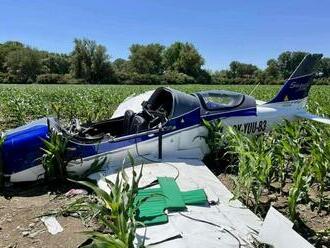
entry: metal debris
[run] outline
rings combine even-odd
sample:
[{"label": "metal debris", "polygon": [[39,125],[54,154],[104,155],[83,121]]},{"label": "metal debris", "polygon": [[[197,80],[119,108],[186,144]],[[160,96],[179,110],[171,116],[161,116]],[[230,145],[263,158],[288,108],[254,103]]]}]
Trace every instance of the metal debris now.
[{"label": "metal debris", "polygon": [[49,233],[53,234],[51,235],[56,235],[58,233],[63,231],[63,229],[62,227],[54,216],[45,216],[41,218],[41,220],[45,225]]},{"label": "metal debris", "polygon": [[64,194],[65,196],[71,198],[69,197],[73,197],[79,195],[86,195],[89,193],[86,190],[82,189],[72,189],[70,190]]}]

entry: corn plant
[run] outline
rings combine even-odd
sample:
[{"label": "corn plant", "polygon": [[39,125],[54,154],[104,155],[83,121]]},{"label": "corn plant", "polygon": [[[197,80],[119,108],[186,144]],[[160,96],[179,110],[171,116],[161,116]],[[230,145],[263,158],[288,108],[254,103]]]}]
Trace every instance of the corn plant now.
[{"label": "corn plant", "polygon": [[61,108],[61,105],[58,103],[51,103],[51,105],[50,106],[55,115],[55,117],[59,120],[60,120],[62,116],[61,115],[61,110],[62,112]]},{"label": "corn plant", "polygon": [[62,181],[66,178],[67,174],[66,168],[68,161],[66,161],[65,156],[67,149],[67,145],[68,139],[61,134],[56,132],[52,132],[50,136],[49,140],[43,140],[44,144],[43,150],[44,154],[42,157],[42,164],[45,171],[45,178],[48,180],[58,180]]},{"label": "corn plant", "polygon": [[110,194],[109,194],[90,182],[82,181],[77,182],[93,190],[96,195],[96,201],[86,201],[79,199],[79,201],[70,206],[70,211],[84,211],[93,212],[99,222],[112,232],[108,233],[104,233],[96,231],[86,232],[93,241],[93,247],[126,247],[130,248],[134,247],[133,243],[135,236],[136,229],[141,223],[137,222],[135,219],[137,209],[137,205],[133,203],[138,191],[138,185],[142,175],[142,167],[138,175],[134,168],[133,160],[131,159],[133,166],[133,176],[131,182],[129,182],[129,178],[124,170],[120,171],[117,175],[116,180],[114,183],[109,180],[105,179],[110,190]]},{"label": "corn plant", "polygon": [[295,221],[297,217],[297,210],[296,212],[297,205],[300,201],[306,197],[308,189],[310,184],[311,178],[309,167],[310,165],[307,160],[309,159],[305,159],[304,163],[301,168],[297,165],[292,177],[293,179],[293,183],[289,191],[288,202],[289,214],[290,220]]},{"label": "corn plant", "polygon": [[254,211],[257,212],[259,208],[260,199],[263,189],[270,185],[273,172],[272,161],[272,153],[269,146],[267,144],[265,136],[252,137],[236,132],[230,127],[227,132],[231,135],[230,142],[230,147],[233,152],[237,154],[239,158],[238,167],[238,175],[235,180],[234,199],[243,198],[247,206],[253,196]]},{"label": "corn plant", "polygon": [[25,99],[19,98],[15,98],[11,101],[12,105],[12,110],[11,115],[13,118],[16,125],[22,125],[25,123],[26,119],[26,110],[25,106],[28,104],[25,101]]},{"label": "corn plant", "polygon": [[235,154],[229,152],[229,141],[230,137],[227,132],[226,127],[222,125],[222,123],[220,120],[210,121],[203,120],[203,125],[208,131],[208,135],[204,136],[197,136],[204,139],[208,146],[210,150],[210,154],[207,155],[204,159],[204,161],[212,171],[213,173],[217,175],[224,170],[230,169],[232,170],[236,168],[232,166],[224,167],[228,164],[232,164],[236,162],[237,158]]},{"label": "corn plant", "polygon": [[224,137],[223,126],[220,120],[217,120],[210,122],[206,120],[203,120],[203,125],[207,128],[208,132],[208,135],[203,137],[208,145],[211,151],[216,151],[220,149],[225,148],[226,145]]},{"label": "corn plant", "polygon": [[275,176],[277,180],[278,181],[279,181],[281,185],[281,189],[284,187],[286,179],[288,176],[289,171],[288,168],[288,156],[290,155],[284,152],[282,143],[285,138],[285,133],[283,133],[280,126],[276,126],[272,132],[271,133],[270,143],[272,144],[273,149],[273,163],[276,167],[277,169],[275,172]]},{"label": "corn plant", "polygon": [[231,137],[230,141],[230,145],[231,153],[237,154],[239,158],[238,163],[238,175],[235,181],[234,198],[243,198],[248,206],[253,183],[252,173],[250,169],[250,163],[253,158],[250,152],[251,145],[250,147],[251,140],[246,136],[241,133],[235,132],[233,128],[229,127],[228,129],[228,133]]},{"label": "corn plant", "polygon": [[[157,86],[137,85],[75,85],[63,85],[59,86],[49,85],[1,85],[0,95],[1,109],[1,115],[4,117],[5,127],[10,127],[17,126],[30,120],[56,112],[51,110],[51,105],[55,103],[60,106],[60,117],[69,121],[72,114],[83,121],[95,118],[92,113],[101,113],[96,117],[101,119],[108,118],[122,101],[133,93],[141,93],[156,87]],[[311,113],[317,109],[316,101],[323,107],[322,113],[328,116],[330,115],[329,100],[329,87],[319,86],[313,86],[309,101]],[[256,98],[263,100],[269,99],[278,90],[278,86],[261,85],[253,93]],[[174,88],[190,93],[202,90],[211,89],[217,89],[219,85],[173,85]],[[251,86],[247,85],[222,85],[224,89],[239,91],[247,93],[251,92]],[[102,95],[102,100],[100,107],[96,105]],[[14,119],[19,120],[17,123]]]},{"label": "corn plant", "polygon": [[[301,160],[303,157],[301,144],[304,138],[301,134],[301,127],[296,123],[285,120],[282,126],[276,126],[272,134],[275,138],[273,144],[273,159],[275,163],[276,161],[277,170],[276,174],[278,179],[281,184],[281,188],[283,188],[285,184],[286,180],[289,176],[291,172],[296,170],[295,165],[301,165]],[[298,160],[300,163],[297,163]]]},{"label": "corn plant", "polygon": [[[319,202],[318,206],[319,210],[319,211],[323,208],[323,204],[325,200],[324,192],[327,186],[328,183],[329,186],[329,180],[328,176],[330,175],[330,141],[328,140],[324,140],[320,138],[319,138],[314,141],[313,142],[311,146],[311,153],[312,163],[311,170],[313,174],[314,181],[318,184],[319,188],[318,194]],[[318,136],[321,137],[323,136]]]}]

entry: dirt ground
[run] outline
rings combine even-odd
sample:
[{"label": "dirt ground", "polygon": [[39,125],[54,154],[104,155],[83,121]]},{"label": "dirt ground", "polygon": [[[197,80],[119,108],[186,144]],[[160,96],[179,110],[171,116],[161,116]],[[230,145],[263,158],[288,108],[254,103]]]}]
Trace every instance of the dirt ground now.
[{"label": "dirt ground", "polygon": [[[63,228],[63,232],[53,235],[48,232],[46,227],[40,219],[42,215],[58,212],[65,206],[66,206],[76,198],[68,198],[62,195],[74,186],[68,185],[64,186],[58,194],[51,194],[48,185],[21,185],[4,194],[6,196],[0,195],[0,247],[11,248],[29,247],[34,248],[55,247],[76,248],[88,238],[80,232],[87,230],[79,218],[58,216],[57,220]],[[316,232],[330,228],[330,214],[324,211],[318,213],[315,209],[314,211],[307,205],[299,204],[298,211],[305,226],[297,230],[301,234],[317,247],[330,247],[330,237],[328,236],[319,241]],[[287,216],[287,197],[276,194],[266,195],[263,200],[268,208],[270,203],[278,210]],[[217,178],[231,191],[234,185],[231,177],[227,174],[222,174]]]},{"label": "dirt ground", "polygon": [[40,219],[41,215],[60,210],[62,206],[64,206],[73,200],[62,196],[58,198],[56,195],[50,194],[42,187],[35,186],[27,191],[23,190],[16,195],[9,197],[0,196],[0,247],[13,248],[30,247],[28,248],[63,247],[68,248],[73,247],[77,247],[87,239],[85,235],[79,232],[88,230],[84,226],[79,218],[69,217],[56,217],[64,231],[55,235],[50,234],[44,224]]}]

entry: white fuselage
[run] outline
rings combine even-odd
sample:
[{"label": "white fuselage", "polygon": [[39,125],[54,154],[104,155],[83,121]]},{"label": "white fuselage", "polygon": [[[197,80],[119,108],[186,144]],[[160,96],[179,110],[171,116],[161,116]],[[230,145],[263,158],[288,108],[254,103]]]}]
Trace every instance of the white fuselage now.
[{"label": "white fuselage", "polygon": [[[263,133],[268,131],[276,124],[280,123],[285,119],[290,121],[298,118],[296,114],[304,110],[306,99],[305,100],[267,104],[258,100],[256,116],[240,116],[221,119],[224,125],[231,126],[242,132],[253,135]],[[207,130],[201,123],[184,129],[173,131],[167,134],[163,135],[162,142],[162,161],[170,161],[176,159],[192,158],[197,159],[202,159],[209,151],[208,147],[205,141],[202,137],[207,135]],[[159,140],[156,134],[152,134],[156,137],[139,143],[114,150],[104,153],[72,161],[70,161],[67,168],[69,172],[80,174],[87,170],[96,158],[102,158],[106,157],[108,162],[104,174],[108,174],[121,168],[123,161],[129,152],[136,160],[159,161],[158,157],[159,153],[158,144]],[[30,181],[34,181],[43,177],[44,171],[42,164],[11,175],[10,182]],[[140,110],[141,102],[149,97],[152,92],[150,92],[126,100],[119,106],[113,117],[123,115],[125,110],[131,109],[137,112]]]}]

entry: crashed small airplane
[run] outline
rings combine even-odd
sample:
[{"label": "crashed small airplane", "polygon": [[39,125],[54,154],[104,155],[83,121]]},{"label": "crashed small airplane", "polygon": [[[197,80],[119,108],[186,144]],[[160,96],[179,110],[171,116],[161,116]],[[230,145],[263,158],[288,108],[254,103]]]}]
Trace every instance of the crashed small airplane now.
[{"label": "crashed small airplane", "polygon": [[41,163],[43,139],[48,139],[53,132],[60,133],[68,138],[68,145],[71,149],[67,153],[68,171],[80,174],[87,170],[96,158],[108,157],[112,164],[120,163],[129,151],[134,157],[145,156],[151,156],[165,160],[174,156],[182,158],[201,158],[208,152],[208,148],[201,136],[208,134],[203,124],[203,119],[210,121],[221,120],[224,125],[229,125],[244,133],[253,134],[259,134],[269,131],[274,125],[286,119],[290,121],[302,118],[329,124],[330,120],[325,118],[308,113],[305,108],[309,91],[313,80],[315,66],[322,56],[318,54],[309,54],[302,61],[273,99],[268,102],[259,101],[248,95],[229,91],[219,90],[204,91],[191,94],[187,94],[170,88],[164,87],[127,99],[120,105],[111,119],[89,124],[80,124],[78,120],[73,121],[70,127],[64,127],[59,121],[52,117],[40,119],[18,128],[5,132],[5,139],[2,149],[2,164],[4,168],[5,177],[11,182],[34,181],[44,177],[44,170]]}]

